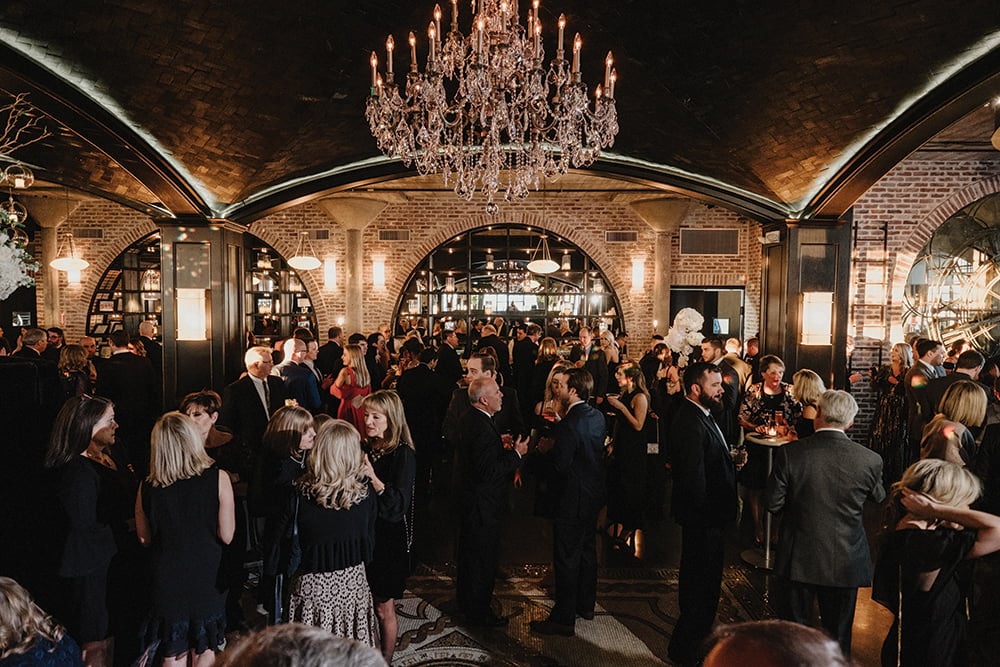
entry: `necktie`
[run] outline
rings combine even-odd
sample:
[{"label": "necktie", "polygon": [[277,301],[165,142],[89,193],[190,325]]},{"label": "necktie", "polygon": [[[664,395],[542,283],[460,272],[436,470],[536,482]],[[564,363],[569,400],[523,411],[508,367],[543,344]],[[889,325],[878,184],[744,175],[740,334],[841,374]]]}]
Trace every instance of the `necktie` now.
[{"label": "necktie", "polygon": [[264,393],[264,402],[265,412],[268,417],[270,417],[270,406],[269,385],[266,377],[265,379],[262,380]]}]

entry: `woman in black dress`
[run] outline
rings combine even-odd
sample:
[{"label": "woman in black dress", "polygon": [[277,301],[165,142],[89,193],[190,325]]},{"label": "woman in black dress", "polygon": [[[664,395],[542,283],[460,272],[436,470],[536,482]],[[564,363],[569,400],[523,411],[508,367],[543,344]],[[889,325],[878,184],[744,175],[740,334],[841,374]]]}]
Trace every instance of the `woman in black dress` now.
[{"label": "woman in black dress", "polygon": [[136,526],[140,542],[152,550],[151,611],[143,634],[147,643],[160,640],[159,655],[163,656],[163,665],[191,665],[202,667],[214,664],[215,652],[225,644],[225,588],[222,582],[221,563],[223,546],[233,540],[235,521],[232,486],[227,473],[214,467],[193,420],[179,412],[168,412],[158,420],[151,433],[150,474],[140,488],[136,503]]},{"label": "woman in black dress", "polygon": [[621,391],[620,397],[609,393],[606,398],[608,405],[615,410],[614,419],[614,435],[609,473],[608,518],[612,523],[610,528],[615,548],[635,553],[634,535],[636,530],[642,527],[643,507],[646,496],[646,472],[647,438],[644,433],[649,407],[649,395],[646,389],[641,369],[637,364],[629,363],[617,367],[615,378]]},{"label": "woman in black dress", "polygon": [[895,614],[896,618],[882,647],[882,666],[919,665],[923,667],[948,667],[968,664],[963,648],[966,622],[964,596],[956,574],[958,566],[963,560],[980,557],[1000,550],[1000,516],[969,509],[969,505],[980,496],[980,480],[960,465],[938,459],[926,459],[908,467],[887,501],[884,532],[874,575],[872,597]]},{"label": "woman in black dress", "polygon": [[913,348],[905,343],[896,343],[890,351],[890,364],[873,369],[871,376],[872,387],[877,391],[879,398],[868,441],[868,447],[882,456],[883,462],[883,482],[887,488],[901,477],[903,471],[910,462],[904,459],[909,438],[904,380],[907,372],[913,364]]},{"label": "woman in black dress", "polygon": [[93,388],[93,368],[86,351],[81,345],[66,345],[60,350],[58,366],[63,390],[64,398],[91,393]]},{"label": "woman in black dress", "polygon": [[58,615],[82,647],[85,665],[111,665],[114,652],[113,626],[122,622],[120,597],[109,583],[123,567],[111,567],[119,551],[119,545],[128,539],[127,523],[134,500],[134,479],[120,448],[115,445],[116,424],[113,404],[105,398],[82,395],[68,399],[57,416],[45,462],[56,474],[56,497],[65,526],[57,564],[57,574],[62,578],[63,608]]},{"label": "woman in black dress", "polygon": [[394,601],[402,597],[406,580],[410,573],[410,551],[413,539],[413,508],[412,503],[416,470],[416,461],[401,401],[395,391],[381,390],[365,398],[362,405],[366,428],[366,472],[377,495],[378,515],[375,528],[375,546],[373,558],[367,573],[381,632],[382,654],[391,665],[398,632]]}]

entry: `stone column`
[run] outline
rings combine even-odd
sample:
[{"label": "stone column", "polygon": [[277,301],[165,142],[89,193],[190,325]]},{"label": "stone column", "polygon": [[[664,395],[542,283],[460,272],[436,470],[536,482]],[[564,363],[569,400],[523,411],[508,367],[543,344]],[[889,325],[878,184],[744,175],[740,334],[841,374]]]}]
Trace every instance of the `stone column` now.
[{"label": "stone column", "polygon": [[60,227],[80,205],[80,200],[68,200],[64,198],[36,197],[25,197],[23,202],[30,216],[40,227],[41,268],[40,275],[43,288],[43,303],[39,305],[39,326],[47,327],[60,325],[61,319],[60,271],[49,266],[49,262],[55,259],[59,251]]},{"label": "stone column", "polygon": [[671,246],[672,240],[691,207],[691,199],[660,198],[634,202],[630,204],[632,210],[656,232],[654,261],[653,311],[650,318],[657,322],[655,333],[668,331],[670,324],[670,295],[672,263],[671,258]]},{"label": "stone column", "polygon": [[353,196],[336,196],[318,201],[317,204],[329,217],[346,231],[344,282],[346,310],[344,314],[344,333],[364,332],[363,310],[364,296],[364,248],[362,232],[388,205],[387,201],[375,198],[352,195]]}]

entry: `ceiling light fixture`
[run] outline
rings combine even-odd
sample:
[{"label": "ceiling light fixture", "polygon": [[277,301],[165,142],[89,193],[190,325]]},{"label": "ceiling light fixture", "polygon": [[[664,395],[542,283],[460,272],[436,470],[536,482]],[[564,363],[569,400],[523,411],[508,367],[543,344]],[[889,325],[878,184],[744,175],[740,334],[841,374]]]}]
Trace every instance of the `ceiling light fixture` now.
[{"label": "ceiling light fixture", "polygon": [[318,269],[322,263],[313,253],[308,237],[308,232],[304,231],[300,233],[298,245],[294,255],[287,260],[288,265],[294,269],[304,271]]},{"label": "ceiling light fixture", "polygon": [[565,14],[558,18],[558,50],[546,69],[538,0],[532,1],[525,28],[520,21],[517,0],[480,0],[468,37],[458,30],[458,0],[451,0],[451,27],[447,35],[442,34],[440,5],[436,5],[428,29],[428,55],[424,72],[418,69],[416,36],[409,32],[410,65],[402,95],[395,84],[393,67],[394,39],[388,36],[385,80],[379,72],[377,53],[371,52],[371,93],[366,106],[366,119],[381,151],[387,156],[400,158],[407,167],[415,164],[420,175],[441,173],[459,196],[470,201],[479,189],[487,198],[487,213],[496,214],[499,209],[493,198],[502,190],[506,200],[522,199],[543,180],[592,163],[613,142],[619,130],[614,95],[617,74],[610,51],[605,60],[604,84],[596,86],[593,109],[580,70],[581,36],[577,33],[572,42],[572,63],[566,59],[564,50]]},{"label": "ceiling light fixture", "polygon": [[529,272],[540,274],[551,274],[560,269],[560,264],[552,259],[550,250],[547,241],[547,235],[542,234],[538,245],[532,255],[532,259],[526,266]]}]

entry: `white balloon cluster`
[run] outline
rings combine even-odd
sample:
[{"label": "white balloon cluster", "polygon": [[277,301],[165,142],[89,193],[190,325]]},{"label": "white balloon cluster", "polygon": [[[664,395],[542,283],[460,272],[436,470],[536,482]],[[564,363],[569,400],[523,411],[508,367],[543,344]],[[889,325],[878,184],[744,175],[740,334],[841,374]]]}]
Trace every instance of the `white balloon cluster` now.
[{"label": "white balloon cluster", "polygon": [[682,368],[686,366],[695,346],[699,346],[704,338],[701,329],[704,323],[704,317],[697,311],[691,308],[684,308],[678,312],[664,342],[672,351],[678,355],[678,366]]}]

